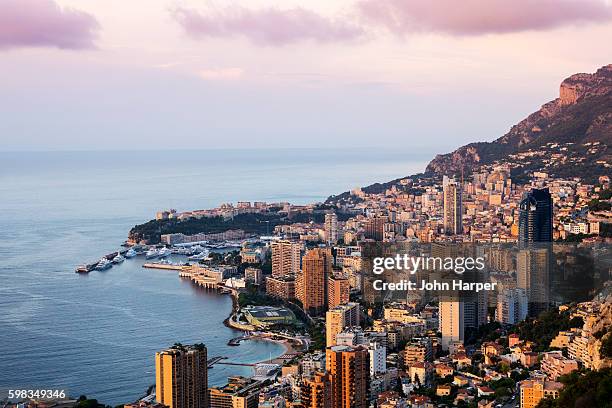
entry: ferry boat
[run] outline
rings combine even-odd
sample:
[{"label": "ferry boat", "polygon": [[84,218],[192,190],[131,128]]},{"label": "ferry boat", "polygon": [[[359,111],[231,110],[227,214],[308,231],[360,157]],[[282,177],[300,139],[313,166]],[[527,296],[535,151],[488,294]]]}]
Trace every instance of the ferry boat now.
[{"label": "ferry boat", "polygon": [[105,270],[106,270],[112,267],[112,262],[105,258],[102,258],[98,263],[95,268],[95,269],[100,271]]},{"label": "ferry boat", "polygon": [[114,257],[112,261],[113,264],[119,264],[125,261],[126,258],[120,254],[118,252],[117,256]]},{"label": "ferry boat", "polygon": [[125,253],[124,257],[129,259],[135,257],[137,255],[136,251],[132,248],[131,248]]}]

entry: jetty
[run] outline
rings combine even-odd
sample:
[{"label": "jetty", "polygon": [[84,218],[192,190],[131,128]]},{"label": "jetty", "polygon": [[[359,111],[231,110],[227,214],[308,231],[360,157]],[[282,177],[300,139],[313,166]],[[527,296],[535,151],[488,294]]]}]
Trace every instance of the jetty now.
[{"label": "jetty", "polygon": [[249,363],[243,363],[227,361],[228,357],[222,356],[216,356],[207,360],[207,364],[209,369],[214,368],[212,367],[216,364],[226,365],[241,366],[248,366],[252,367],[256,365],[255,364]]},{"label": "jetty", "polygon": [[172,270],[181,271],[184,269],[184,265],[179,265],[163,263],[158,263],[152,262],[154,263],[144,263],[142,266],[143,268],[154,269]]},{"label": "jetty", "polygon": [[[94,270],[99,262],[99,261],[100,260],[92,262],[83,264],[77,266],[75,270],[76,273],[88,273]],[[105,258],[109,261],[111,261],[118,255],[124,255],[128,251],[124,249],[125,250],[116,251],[105,255],[101,258]]]}]

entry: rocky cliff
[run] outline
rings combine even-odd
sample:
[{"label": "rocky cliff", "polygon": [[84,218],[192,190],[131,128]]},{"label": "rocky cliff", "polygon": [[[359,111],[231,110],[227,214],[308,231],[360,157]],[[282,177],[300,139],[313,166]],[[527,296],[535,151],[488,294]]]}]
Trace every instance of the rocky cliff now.
[{"label": "rocky cliff", "polygon": [[[504,159],[510,154],[537,148],[548,143],[574,143],[578,145],[597,141],[606,146],[612,145],[612,63],[601,68],[592,74],[575,74],[564,80],[560,86],[559,98],[544,104],[541,109],[533,113],[516,125],[512,127],[508,133],[493,142],[472,143],[462,147],[451,153],[436,156],[428,165],[426,171],[441,174],[453,174],[462,171],[469,171],[481,164],[485,164]],[[600,155],[591,159],[610,160],[609,149]]]}]

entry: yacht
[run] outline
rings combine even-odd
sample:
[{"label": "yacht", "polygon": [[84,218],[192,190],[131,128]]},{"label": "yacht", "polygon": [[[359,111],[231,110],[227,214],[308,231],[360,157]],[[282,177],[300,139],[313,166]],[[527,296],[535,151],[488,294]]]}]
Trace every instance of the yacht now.
[{"label": "yacht", "polygon": [[119,264],[123,262],[126,258],[119,253],[114,257],[112,261],[113,264]]},{"label": "yacht", "polygon": [[136,251],[132,248],[131,248],[125,253],[124,257],[127,258],[131,258],[136,256],[137,255]]},{"label": "yacht", "polygon": [[97,265],[96,265],[95,269],[99,271],[106,270],[112,267],[112,262],[110,261],[106,258],[101,258]]},{"label": "yacht", "polygon": [[156,248],[152,248],[148,250],[145,255],[146,259],[151,259],[159,257],[159,253]]},{"label": "yacht", "polygon": [[170,255],[171,253],[171,252],[167,247],[166,249],[165,247],[158,250],[158,255],[160,258],[164,258]]},{"label": "yacht", "polygon": [[198,261],[208,259],[209,255],[210,255],[210,251],[206,249],[203,250],[203,251],[199,253],[188,257],[188,259],[194,261]]}]

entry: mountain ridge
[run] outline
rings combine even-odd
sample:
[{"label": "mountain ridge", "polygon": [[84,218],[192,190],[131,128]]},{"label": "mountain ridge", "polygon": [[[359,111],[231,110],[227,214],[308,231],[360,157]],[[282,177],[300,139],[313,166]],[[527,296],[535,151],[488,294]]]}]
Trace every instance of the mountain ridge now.
[{"label": "mountain ridge", "polygon": [[[612,142],[612,63],[602,67],[592,74],[582,73],[572,75],[560,83],[559,97],[544,104],[538,111],[534,112],[512,127],[506,134],[491,142],[475,142],[463,146],[450,153],[438,154],[427,166],[426,173],[434,173],[439,175],[473,171],[478,166],[505,159],[508,155],[539,148],[547,143],[568,143],[582,144],[590,142],[600,142],[608,147]],[[606,150],[593,159],[610,161],[610,152]]]}]

